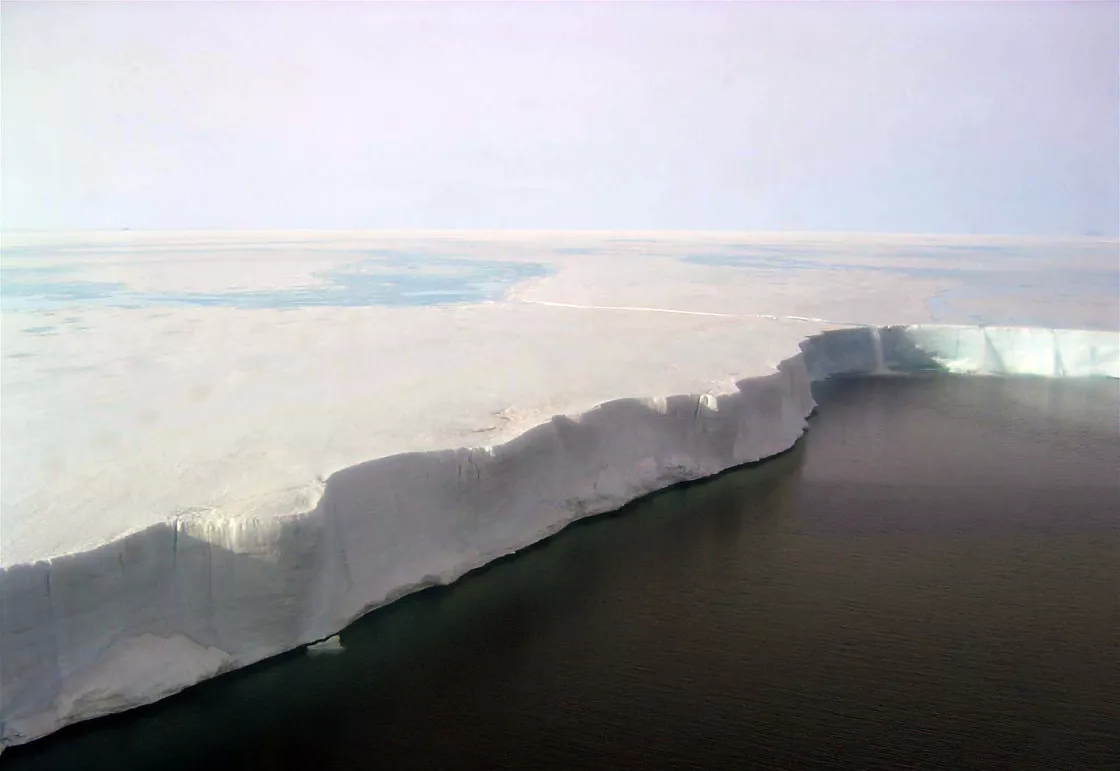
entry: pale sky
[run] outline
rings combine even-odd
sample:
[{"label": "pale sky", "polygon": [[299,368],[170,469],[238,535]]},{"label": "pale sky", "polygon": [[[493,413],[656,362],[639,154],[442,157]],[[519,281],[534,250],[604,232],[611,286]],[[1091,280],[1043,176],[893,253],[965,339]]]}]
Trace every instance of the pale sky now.
[{"label": "pale sky", "polygon": [[1072,234],[1120,232],[1120,3],[879,4],[551,4],[168,3],[6,3],[2,5],[0,224],[5,229],[381,228],[716,229]]}]

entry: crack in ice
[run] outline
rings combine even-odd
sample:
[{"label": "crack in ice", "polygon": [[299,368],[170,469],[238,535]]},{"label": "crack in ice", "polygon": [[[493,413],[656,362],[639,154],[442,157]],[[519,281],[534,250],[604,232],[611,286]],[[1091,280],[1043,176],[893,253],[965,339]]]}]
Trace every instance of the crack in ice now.
[{"label": "crack in ice", "polygon": [[609,306],[568,303],[538,300],[520,299],[516,301],[526,304],[577,309],[638,312],[646,312],[723,318],[743,320],[750,319],[758,319],[776,321],[793,321],[840,326],[865,327],[870,325],[857,322],[845,322],[806,316],[761,314],[735,314],[715,312],[636,306]]}]

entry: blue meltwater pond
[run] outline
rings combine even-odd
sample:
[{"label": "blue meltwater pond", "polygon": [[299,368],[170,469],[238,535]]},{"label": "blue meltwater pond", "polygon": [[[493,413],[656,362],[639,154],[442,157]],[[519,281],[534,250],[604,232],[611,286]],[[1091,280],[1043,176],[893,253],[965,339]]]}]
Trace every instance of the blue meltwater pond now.
[{"label": "blue meltwater pond", "polygon": [[[37,255],[21,252],[18,266],[0,268],[0,298],[6,311],[77,309],[96,307],[122,307],[126,308],[199,306],[247,309],[291,309],[305,307],[411,306],[494,301],[519,282],[548,275],[550,269],[542,263],[498,261],[429,254],[378,250],[346,256],[341,265],[313,273],[314,283],[299,287],[255,290],[150,292],[132,289],[125,283],[82,279],[82,270],[96,266],[97,257],[70,259],[61,264],[37,266],[27,262]],[[39,256],[50,259],[49,251]]]}]

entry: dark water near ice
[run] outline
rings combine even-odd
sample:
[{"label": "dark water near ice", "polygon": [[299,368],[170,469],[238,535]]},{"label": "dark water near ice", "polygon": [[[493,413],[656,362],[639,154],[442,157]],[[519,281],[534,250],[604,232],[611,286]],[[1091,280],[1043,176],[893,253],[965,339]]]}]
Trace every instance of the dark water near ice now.
[{"label": "dark water near ice", "polygon": [[834,381],[818,390],[822,409],[798,448],[774,460],[651,497],[612,515],[576,525],[547,542],[476,573],[452,587],[424,592],[368,616],[343,633],[344,654],[314,657],[298,653],[200,686],[153,707],[75,727],[0,758],[11,769],[84,769],[659,768],[889,768],[1114,769],[1120,767],[1120,399],[1117,382],[931,378]]}]

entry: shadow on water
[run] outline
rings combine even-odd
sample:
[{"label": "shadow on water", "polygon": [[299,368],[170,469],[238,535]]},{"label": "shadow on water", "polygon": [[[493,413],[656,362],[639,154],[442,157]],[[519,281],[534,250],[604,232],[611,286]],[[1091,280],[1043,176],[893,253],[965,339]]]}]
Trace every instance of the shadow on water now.
[{"label": "shadow on water", "polygon": [[577,523],[549,540],[480,569],[449,587],[423,591],[365,616],[340,634],[344,652],[314,657],[298,651],[198,686],[153,706],[68,728],[39,742],[4,753],[10,769],[364,768],[1113,768],[1120,751],[1115,688],[1120,676],[1116,661],[1120,488],[1115,473],[1120,454],[1115,418],[1120,399],[1116,382],[931,377],[838,380],[815,388],[821,410],[803,442],[775,459],[650,496],[615,513]]}]

